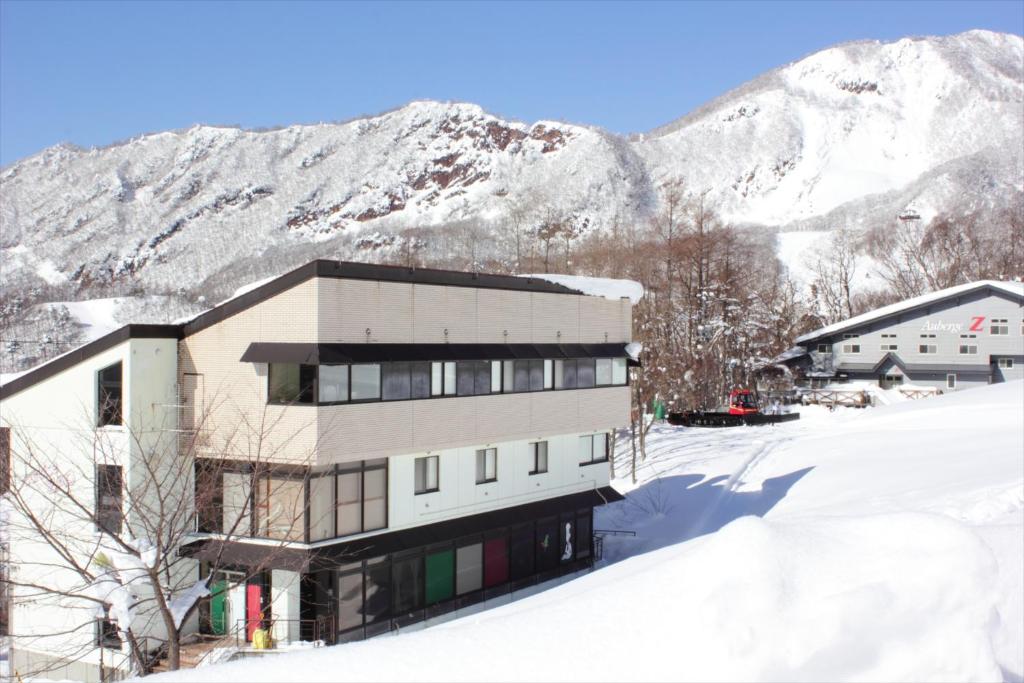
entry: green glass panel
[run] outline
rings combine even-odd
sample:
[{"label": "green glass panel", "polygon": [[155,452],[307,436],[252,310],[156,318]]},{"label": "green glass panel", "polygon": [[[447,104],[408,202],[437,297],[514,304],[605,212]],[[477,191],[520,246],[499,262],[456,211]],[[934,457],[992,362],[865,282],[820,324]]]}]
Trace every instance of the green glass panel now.
[{"label": "green glass panel", "polygon": [[426,604],[433,604],[453,597],[454,553],[451,549],[426,556]]},{"label": "green glass panel", "polygon": [[226,602],[228,585],[226,581],[221,580],[213,583],[211,587],[211,629],[215,635],[223,635],[227,633],[227,625]]}]

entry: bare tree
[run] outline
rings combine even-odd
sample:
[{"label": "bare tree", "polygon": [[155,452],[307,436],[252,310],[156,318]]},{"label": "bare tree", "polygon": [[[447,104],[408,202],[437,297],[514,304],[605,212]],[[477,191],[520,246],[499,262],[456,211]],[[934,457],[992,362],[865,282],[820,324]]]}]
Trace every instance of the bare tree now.
[{"label": "bare tree", "polygon": [[[259,563],[244,572],[239,582],[263,572],[278,559],[289,541],[302,540],[305,509],[304,497],[291,495],[287,479],[274,476],[280,468],[265,435],[283,427],[263,414],[260,424],[240,424],[224,439],[222,452],[210,453],[205,442],[208,412],[197,416],[186,430],[176,429],[177,419],[162,425],[133,425],[118,434],[96,429],[90,424],[65,427],[85,445],[77,451],[57,451],[35,438],[33,428],[11,425],[11,476],[8,499],[7,531],[12,548],[9,585],[17,602],[58,606],[78,616],[67,629],[56,628],[43,633],[13,631],[14,641],[29,644],[36,641],[63,660],[76,660],[94,647],[92,640],[82,638],[82,629],[93,629],[92,615],[108,614],[113,636],[129,646],[127,659],[134,674],[146,674],[156,651],[167,656],[167,669],[179,669],[182,638],[226,561],[223,553],[230,543],[256,534],[274,539]],[[208,571],[199,578],[196,561],[179,550],[196,539],[197,529],[216,532],[212,553],[204,558]],[[254,485],[226,493],[221,475],[240,470],[251,472]],[[257,510],[255,519],[244,511]],[[41,670],[18,674],[37,675]],[[279,503],[271,509],[268,500]]]},{"label": "bare tree", "polygon": [[857,263],[859,248],[857,238],[850,229],[843,227],[834,232],[823,246],[817,251],[812,286],[812,291],[820,307],[826,324],[853,317],[854,311],[852,289],[857,270]]}]

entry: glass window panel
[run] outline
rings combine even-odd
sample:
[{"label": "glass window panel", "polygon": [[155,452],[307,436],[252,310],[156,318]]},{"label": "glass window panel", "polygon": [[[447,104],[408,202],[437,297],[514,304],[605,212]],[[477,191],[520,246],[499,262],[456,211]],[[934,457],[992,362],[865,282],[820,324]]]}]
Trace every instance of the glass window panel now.
[{"label": "glass window panel", "polygon": [[457,394],[460,396],[467,396],[474,395],[475,391],[475,363],[471,361],[459,361],[457,364]]},{"label": "glass window panel", "polygon": [[443,391],[443,363],[439,362],[433,362],[431,365],[431,395],[436,396],[442,395]]},{"label": "glass window panel", "polygon": [[348,365],[321,365],[319,369],[319,401],[323,403],[348,401]]},{"label": "glass window panel", "polygon": [[514,363],[514,391],[521,392],[529,391],[530,387],[530,374],[529,361],[525,360],[516,360]]},{"label": "glass window panel", "polygon": [[291,403],[298,399],[300,392],[300,373],[298,364],[276,363],[269,363],[269,400],[273,403]]},{"label": "glass window panel", "polygon": [[351,397],[352,401],[380,399],[380,364],[375,364],[351,365]]},{"label": "glass window panel", "polygon": [[364,473],[364,498],[363,521],[363,531],[369,531],[385,527],[387,520],[387,470],[369,470]]},{"label": "glass window panel", "polygon": [[339,576],[338,585],[339,604],[338,609],[338,630],[341,631],[361,626],[363,622],[363,575],[360,570],[358,573],[346,574]]},{"label": "glass window panel", "polygon": [[529,371],[530,375],[529,384],[530,391],[541,391],[544,387],[544,361],[539,359],[529,361]]},{"label": "glass window panel", "polygon": [[482,585],[482,544],[478,543],[457,549],[456,554],[456,591],[459,596],[480,589]]},{"label": "glass window panel", "polygon": [[565,360],[554,360],[554,389],[560,389],[564,388],[564,372]]},{"label": "glass window panel", "polygon": [[505,393],[514,391],[514,361],[508,360],[503,361],[503,390]]},{"label": "glass window panel", "polygon": [[361,488],[362,482],[362,472],[356,472],[337,475],[337,535],[342,536],[362,532],[361,504],[362,492]]},{"label": "glass window panel", "polygon": [[502,391],[501,380],[501,361],[490,361],[491,371],[491,393],[498,393]]},{"label": "glass window panel", "polygon": [[251,516],[250,512],[251,498],[252,475],[248,473],[242,473],[224,472],[223,477],[224,500],[223,507],[223,533],[231,535],[247,536],[251,534]]},{"label": "glass window panel", "polygon": [[425,596],[425,603],[429,605],[454,597],[454,550],[446,550],[426,555],[425,563],[426,567]]},{"label": "glass window panel", "polygon": [[612,359],[596,359],[596,384],[599,386],[612,384]]},{"label": "glass window panel", "polygon": [[98,426],[115,425],[122,425],[122,363],[118,362],[98,372],[98,401],[97,412]]},{"label": "glass window panel", "polygon": [[567,519],[563,518],[560,524],[560,561],[564,563],[573,561],[576,557],[576,553],[575,549],[576,545],[575,520],[574,518]]},{"label": "glass window panel", "polygon": [[531,576],[534,572],[534,536],[532,524],[513,530],[510,536],[511,574],[512,580],[519,580]]},{"label": "glass window panel", "polygon": [[432,393],[432,364],[428,362],[415,362],[411,364],[411,398],[417,399],[429,397]]},{"label": "glass window panel", "polygon": [[475,393],[478,395],[489,394],[491,389],[491,374],[490,363],[487,361],[475,361]]},{"label": "glass window panel", "polygon": [[576,360],[565,360],[563,363],[562,384],[561,388],[567,389],[576,388],[577,386],[577,364]]},{"label": "glass window panel", "polygon": [[423,607],[423,557],[417,556],[393,561],[393,577],[392,590],[395,615],[405,614]]},{"label": "glass window panel", "polygon": [[456,395],[456,362],[444,362],[444,395]]},{"label": "glass window panel", "polygon": [[292,479],[283,477],[261,476],[259,482],[256,500],[257,524],[260,536],[289,541],[304,541],[304,517],[302,513],[304,506],[304,481],[300,479]]},{"label": "glass window panel", "polygon": [[544,441],[532,444],[533,456],[533,468],[532,473],[543,473],[548,471],[548,442]]},{"label": "glass window panel", "polygon": [[439,456],[427,456],[415,459],[415,493],[423,493],[438,490],[439,465]]},{"label": "glass window panel", "polygon": [[411,374],[410,363],[406,362],[394,362],[381,365],[381,388],[382,400],[402,400],[411,398]]},{"label": "glass window panel", "polygon": [[592,436],[588,435],[579,437],[579,463],[588,463],[592,461],[593,449],[593,440]]},{"label": "glass window panel", "polygon": [[545,571],[557,567],[559,563],[559,537],[557,520],[542,521],[537,523],[536,548],[537,571]]},{"label": "glass window panel", "polygon": [[595,364],[594,359],[579,359],[577,362],[577,382],[576,386],[579,388],[589,388],[595,386]]},{"label": "glass window panel", "polygon": [[576,547],[576,557],[580,559],[591,556],[590,547],[592,539],[591,519],[589,515],[581,515],[577,516],[576,529],[576,534],[577,538]]},{"label": "glass window panel", "polygon": [[617,385],[625,385],[627,381],[627,359],[623,358],[612,359],[612,384]]},{"label": "glass window panel", "polygon": [[553,360],[549,359],[545,359],[543,362],[544,370],[544,380],[543,389],[553,389]]},{"label": "glass window panel", "polygon": [[477,464],[476,467],[476,483],[479,484],[489,482],[496,480],[496,449],[485,449],[476,451]]},{"label": "glass window panel", "polygon": [[385,562],[379,564],[367,566],[365,582],[366,598],[364,611],[367,624],[389,616],[390,610],[390,566]]},{"label": "glass window panel", "polygon": [[508,543],[506,538],[498,538],[485,541],[484,546],[484,587],[488,588],[506,582],[508,578]]},{"label": "glass window panel", "polygon": [[334,498],[335,478],[332,472],[330,475],[312,477],[309,482],[310,490],[309,524],[310,530],[310,541],[316,541],[333,537],[335,516],[334,511]]},{"label": "glass window panel", "polygon": [[593,461],[601,461],[607,459],[607,435],[603,434],[597,434],[593,436]]}]

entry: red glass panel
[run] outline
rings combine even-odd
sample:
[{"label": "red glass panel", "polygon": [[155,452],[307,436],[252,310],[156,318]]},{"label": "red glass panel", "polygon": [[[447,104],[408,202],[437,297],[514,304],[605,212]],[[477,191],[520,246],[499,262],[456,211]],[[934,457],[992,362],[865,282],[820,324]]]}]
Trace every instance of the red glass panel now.
[{"label": "red glass panel", "polygon": [[484,587],[491,587],[506,582],[508,578],[508,564],[507,541],[506,537],[485,541],[484,546]]}]

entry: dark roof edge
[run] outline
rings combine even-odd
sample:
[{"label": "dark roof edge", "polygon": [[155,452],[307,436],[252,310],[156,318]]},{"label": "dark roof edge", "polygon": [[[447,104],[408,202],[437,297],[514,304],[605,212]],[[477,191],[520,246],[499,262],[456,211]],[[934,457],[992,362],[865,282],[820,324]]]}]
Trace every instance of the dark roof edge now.
[{"label": "dark roof edge", "polygon": [[90,358],[131,339],[181,339],[181,325],[166,325],[130,324],[122,327],[68,352],[30,370],[0,387],[0,400],[6,399],[34,385],[52,377]]}]

